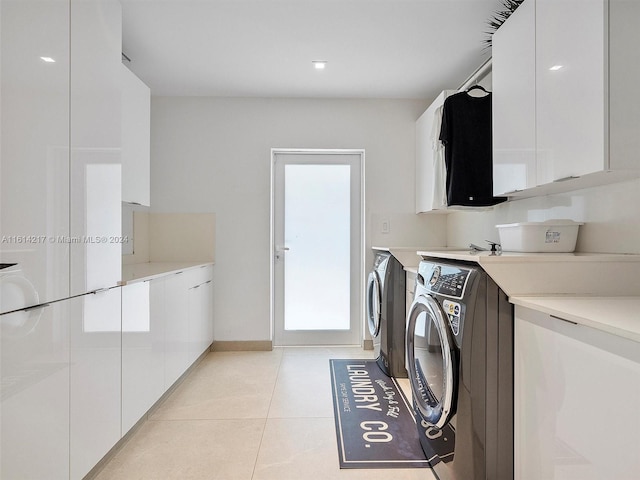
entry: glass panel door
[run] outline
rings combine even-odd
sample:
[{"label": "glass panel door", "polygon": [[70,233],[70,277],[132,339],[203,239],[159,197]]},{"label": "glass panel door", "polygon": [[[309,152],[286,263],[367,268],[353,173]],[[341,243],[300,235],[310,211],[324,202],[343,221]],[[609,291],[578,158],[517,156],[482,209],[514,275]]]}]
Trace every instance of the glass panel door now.
[{"label": "glass panel door", "polygon": [[278,152],[274,154],[274,212],[273,262],[274,336],[276,345],[358,344],[360,336],[360,280],[361,274],[360,153],[325,153],[321,151],[303,152]]}]

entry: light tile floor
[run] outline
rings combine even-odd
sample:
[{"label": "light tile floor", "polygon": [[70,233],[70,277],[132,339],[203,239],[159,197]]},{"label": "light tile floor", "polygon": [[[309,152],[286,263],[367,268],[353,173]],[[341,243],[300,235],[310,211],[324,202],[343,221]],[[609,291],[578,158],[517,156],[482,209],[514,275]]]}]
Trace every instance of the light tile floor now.
[{"label": "light tile floor", "polygon": [[[192,479],[225,480],[365,480],[435,480],[429,469],[381,469],[339,470],[328,360],[332,358],[371,358],[372,353],[358,348],[291,348],[275,348],[272,352],[214,352],[209,354],[136,432],[95,477],[100,480],[188,480]],[[408,382],[401,382],[404,391],[408,390]]]}]

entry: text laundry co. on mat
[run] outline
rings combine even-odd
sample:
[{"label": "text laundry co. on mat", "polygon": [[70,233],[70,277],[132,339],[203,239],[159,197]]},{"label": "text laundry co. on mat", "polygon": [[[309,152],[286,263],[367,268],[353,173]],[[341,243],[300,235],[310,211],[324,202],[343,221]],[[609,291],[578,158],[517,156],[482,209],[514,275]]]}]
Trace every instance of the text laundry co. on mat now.
[{"label": "text laundry co. on mat", "polygon": [[330,360],[334,410],[340,464],[340,468],[397,468],[428,467],[429,465],[421,448],[411,407],[394,378],[386,376],[380,369],[375,360]]}]

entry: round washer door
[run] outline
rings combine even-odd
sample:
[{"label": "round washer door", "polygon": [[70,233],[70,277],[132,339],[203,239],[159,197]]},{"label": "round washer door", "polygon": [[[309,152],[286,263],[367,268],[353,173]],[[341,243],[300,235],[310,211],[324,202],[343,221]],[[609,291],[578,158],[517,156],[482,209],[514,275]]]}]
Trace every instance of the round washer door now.
[{"label": "round washer door", "polygon": [[413,301],[407,320],[407,343],[409,376],[416,406],[423,418],[428,424],[438,428],[445,426],[455,412],[455,389],[457,385],[454,375],[457,375],[452,337],[444,314],[435,299],[428,295],[421,294]]},{"label": "round washer door", "polygon": [[381,292],[379,276],[375,270],[368,275],[367,294],[367,315],[369,330],[373,338],[377,337],[380,331],[381,319]]}]

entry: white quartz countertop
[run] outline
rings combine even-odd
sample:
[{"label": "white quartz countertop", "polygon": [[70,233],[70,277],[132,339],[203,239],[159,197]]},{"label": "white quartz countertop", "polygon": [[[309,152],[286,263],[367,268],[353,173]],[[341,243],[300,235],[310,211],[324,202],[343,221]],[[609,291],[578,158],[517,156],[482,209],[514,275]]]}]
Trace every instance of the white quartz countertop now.
[{"label": "white quartz countertop", "polygon": [[148,262],[150,263],[128,264],[122,266],[122,280],[119,285],[124,285],[149,280],[188,269],[209,265],[213,265],[213,262]]},{"label": "white quartz countertop", "polygon": [[480,265],[509,296],[556,296],[563,295],[608,297],[613,296],[640,296],[640,255],[599,253],[527,253],[505,252],[500,255],[493,255],[489,252],[469,252],[469,250],[434,250],[418,251],[419,256],[440,259],[472,262]]},{"label": "white quartz countertop", "polygon": [[563,296],[513,296],[509,298],[511,303],[549,314],[578,324],[587,326],[635,341],[640,343],[640,296],[631,297]]},{"label": "white quartz countertop", "polygon": [[502,252],[499,256],[488,251],[472,251],[463,249],[455,250],[433,250],[421,250],[416,253],[423,257],[428,257],[475,262],[481,265],[500,263],[515,263],[532,262],[536,263],[547,262],[607,262],[624,260],[625,261],[640,262],[640,255],[599,253],[536,253]]}]

